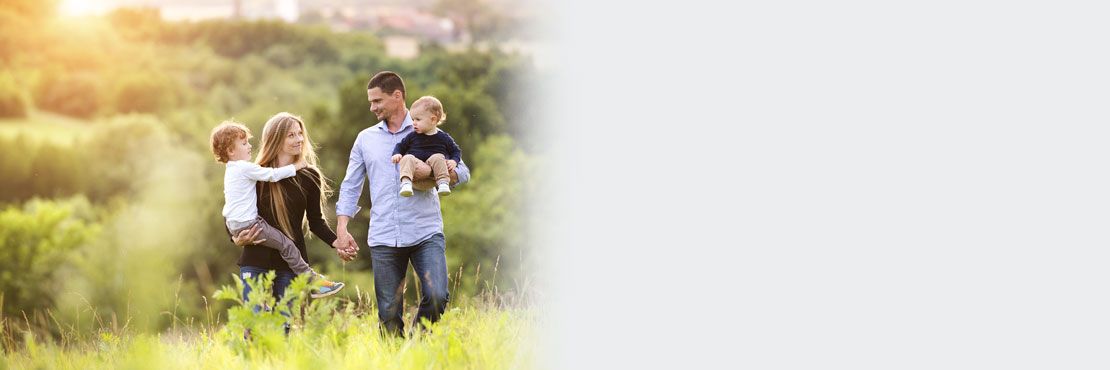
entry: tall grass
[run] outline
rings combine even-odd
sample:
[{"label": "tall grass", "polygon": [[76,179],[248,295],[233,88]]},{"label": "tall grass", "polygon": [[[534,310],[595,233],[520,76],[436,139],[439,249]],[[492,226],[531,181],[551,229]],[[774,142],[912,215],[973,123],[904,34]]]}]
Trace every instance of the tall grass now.
[{"label": "tall grass", "polygon": [[[133,368],[137,369],[218,368],[313,368],[318,369],[373,368],[396,369],[429,368],[500,369],[533,367],[536,354],[535,328],[539,325],[536,311],[523,301],[496,295],[490,289],[451,305],[438,323],[429,325],[427,330],[414,330],[411,321],[416,307],[409,305],[406,316],[408,337],[394,337],[380,331],[372,292],[357,292],[355,299],[307,299],[309,284],[300,278],[294,280],[281,301],[275,300],[267,288],[274,277],[270,274],[254,284],[248,301],[241,300],[242,281],[237,279],[235,286],[222,286],[213,297],[234,303],[227,313],[228,322],[184,323],[162,334],[133,333],[126,327],[103,322],[96,333],[84,333],[58,328],[61,340],[53,340],[24,326],[24,330],[9,327],[13,320],[0,317],[0,329],[4,329],[4,368]],[[285,334],[284,323],[292,324],[290,332]],[[92,320],[100,320],[91,311]]]}]

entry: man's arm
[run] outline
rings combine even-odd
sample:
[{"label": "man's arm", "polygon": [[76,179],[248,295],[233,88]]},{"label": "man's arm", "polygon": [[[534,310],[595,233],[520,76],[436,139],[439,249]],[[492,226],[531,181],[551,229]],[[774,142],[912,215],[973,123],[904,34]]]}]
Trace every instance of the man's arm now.
[{"label": "man's arm", "polygon": [[[470,175],[469,170],[465,164],[461,160],[455,169],[454,174],[457,174],[457,180],[451,186],[459,186],[468,182],[469,182]],[[452,180],[456,180],[454,176],[452,176]]]},{"label": "man's arm", "polygon": [[[436,185],[434,178],[428,177],[430,173],[430,168],[425,166],[423,172],[418,168],[414,175],[414,176],[420,179],[412,181],[413,189],[422,191],[434,188]],[[449,173],[450,183],[452,187],[460,185],[469,181],[470,176],[469,171],[461,161],[455,169],[449,169]]]},{"label": "man's arm", "polygon": [[332,245],[341,259],[345,261],[350,261],[354,259],[357,253],[358,245],[354,240],[347,230],[347,225],[350,219],[350,216],[337,216],[337,238]]},{"label": "man's arm", "polygon": [[352,147],[346,173],[340,187],[339,198],[336,205],[337,221],[337,237],[341,244],[353,245],[357,246],[347,229],[347,222],[360,210],[357,204],[361,195],[366,176],[366,171],[361,150],[361,134]]}]

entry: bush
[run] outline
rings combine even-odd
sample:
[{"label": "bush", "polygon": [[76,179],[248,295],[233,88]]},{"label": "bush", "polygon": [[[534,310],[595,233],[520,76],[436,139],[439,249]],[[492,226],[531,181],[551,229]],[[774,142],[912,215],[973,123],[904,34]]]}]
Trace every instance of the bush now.
[{"label": "bush", "polygon": [[60,287],[55,278],[70,252],[97,233],[98,227],[89,222],[91,210],[89,203],[83,198],[76,198],[66,201],[50,201],[32,200],[23,207],[9,207],[0,212],[0,289],[3,293],[3,314],[15,315],[23,311],[27,312],[49,308]]}]

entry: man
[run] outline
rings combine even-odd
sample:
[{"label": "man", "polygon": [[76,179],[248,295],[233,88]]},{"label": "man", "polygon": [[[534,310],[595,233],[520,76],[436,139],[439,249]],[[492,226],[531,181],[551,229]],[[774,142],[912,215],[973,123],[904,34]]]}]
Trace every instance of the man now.
[{"label": "man", "polygon": [[[371,208],[368,242],[371,255],[380,323],[384,331],[399,335],[404,333],[402,292],[405,274],[411,261],[420,283],[421,302],[415,323],[420,323],[423,318],[435,323],[444,311],[449,298],[443,225],[438,195],[433,191],[426,191],[435,183],[415,181],[412,186],[418,190],[410,197],[401,197],[399,193],[400,185],[398,167],[391,162],[391,155],[396,144],[413,130],[412,119],[405,105],[405,89],[403,81],[395,72],[383,71],[373,76],[368,82],[367,91],[370,108],[380,122],[360,132],[352,148],[345,177],[341,184],[339,199],[336,207],[338,243],[337,253],[345,260],[352,260],[359,247],[347,229],[348,222],[359,210],[357,204],[365,180],[369,180]],[[464,163],[460,162],[450,174],[452,185],[467,183],[470,172]],[[427,177],[431,169],[424,165],[414,173],[414,178]]]}]

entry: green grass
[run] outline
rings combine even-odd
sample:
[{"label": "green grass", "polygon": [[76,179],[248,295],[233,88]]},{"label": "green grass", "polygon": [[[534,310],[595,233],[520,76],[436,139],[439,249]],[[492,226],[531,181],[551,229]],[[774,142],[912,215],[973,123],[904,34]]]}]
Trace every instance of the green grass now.
[{"label": "green grass", "polygon": [[[380,333],[377,316],[368,295],[355,301],[337,299],[305,300],[308,283],[296,279],[282,302],[274,302],[263,288],[252,291],[251,302],[261,302],[270,307],[293,307],[287,312],[301,312],[292,319],[293,329],[287,337],[280,326],[287,320],[276,311],[254,313],[238,298],[237,287],[224,286],[215,294],[217,298],[237,302],[228,312],[229,322],[222,325],[195,325],[160,334],[138,334],[116,333],[106,328],[95,335],[86,335],[80,339],[44,340],[28,331],[22,332],[22,339],[7,338],[2,368],[122,369],[165,369],[226,368],[301,369],[514,369],[535,367],[536,350],[535,329],[538,321],[534,310],[524,307],[505,307],[489,296],[469,299],[463,307],[450,307],[441,319],[424,331],[411,331],[407,339]],[[242,335],[247,327],[251,329],[251,340],[245,340]]]},{"label": "green grass", "polygon": [[[247,343],[228,332],[186,332],[178,334],[136,335],[122,338],[105,333],[97,340],[64,348],[56,344],[25,340],[20,350],[5,354],[7,366],[13,368],[113,369],[118,368],[151,369],[235,368],[367,369],[415,369],[438,368],[479,369],[512,369],[532,367],[535,349],[530,338],[533,325],[532,314],[527,311],[502,310],[452,309],[429,332],[406,339],[380,337],[377,327],[377,319],[369,316],[355,317],[339,315],[325,326],[312,329],[298,328],[287,337],[280,336]],[[305,331],[320,331],[327,335],[313,335]]]}]

